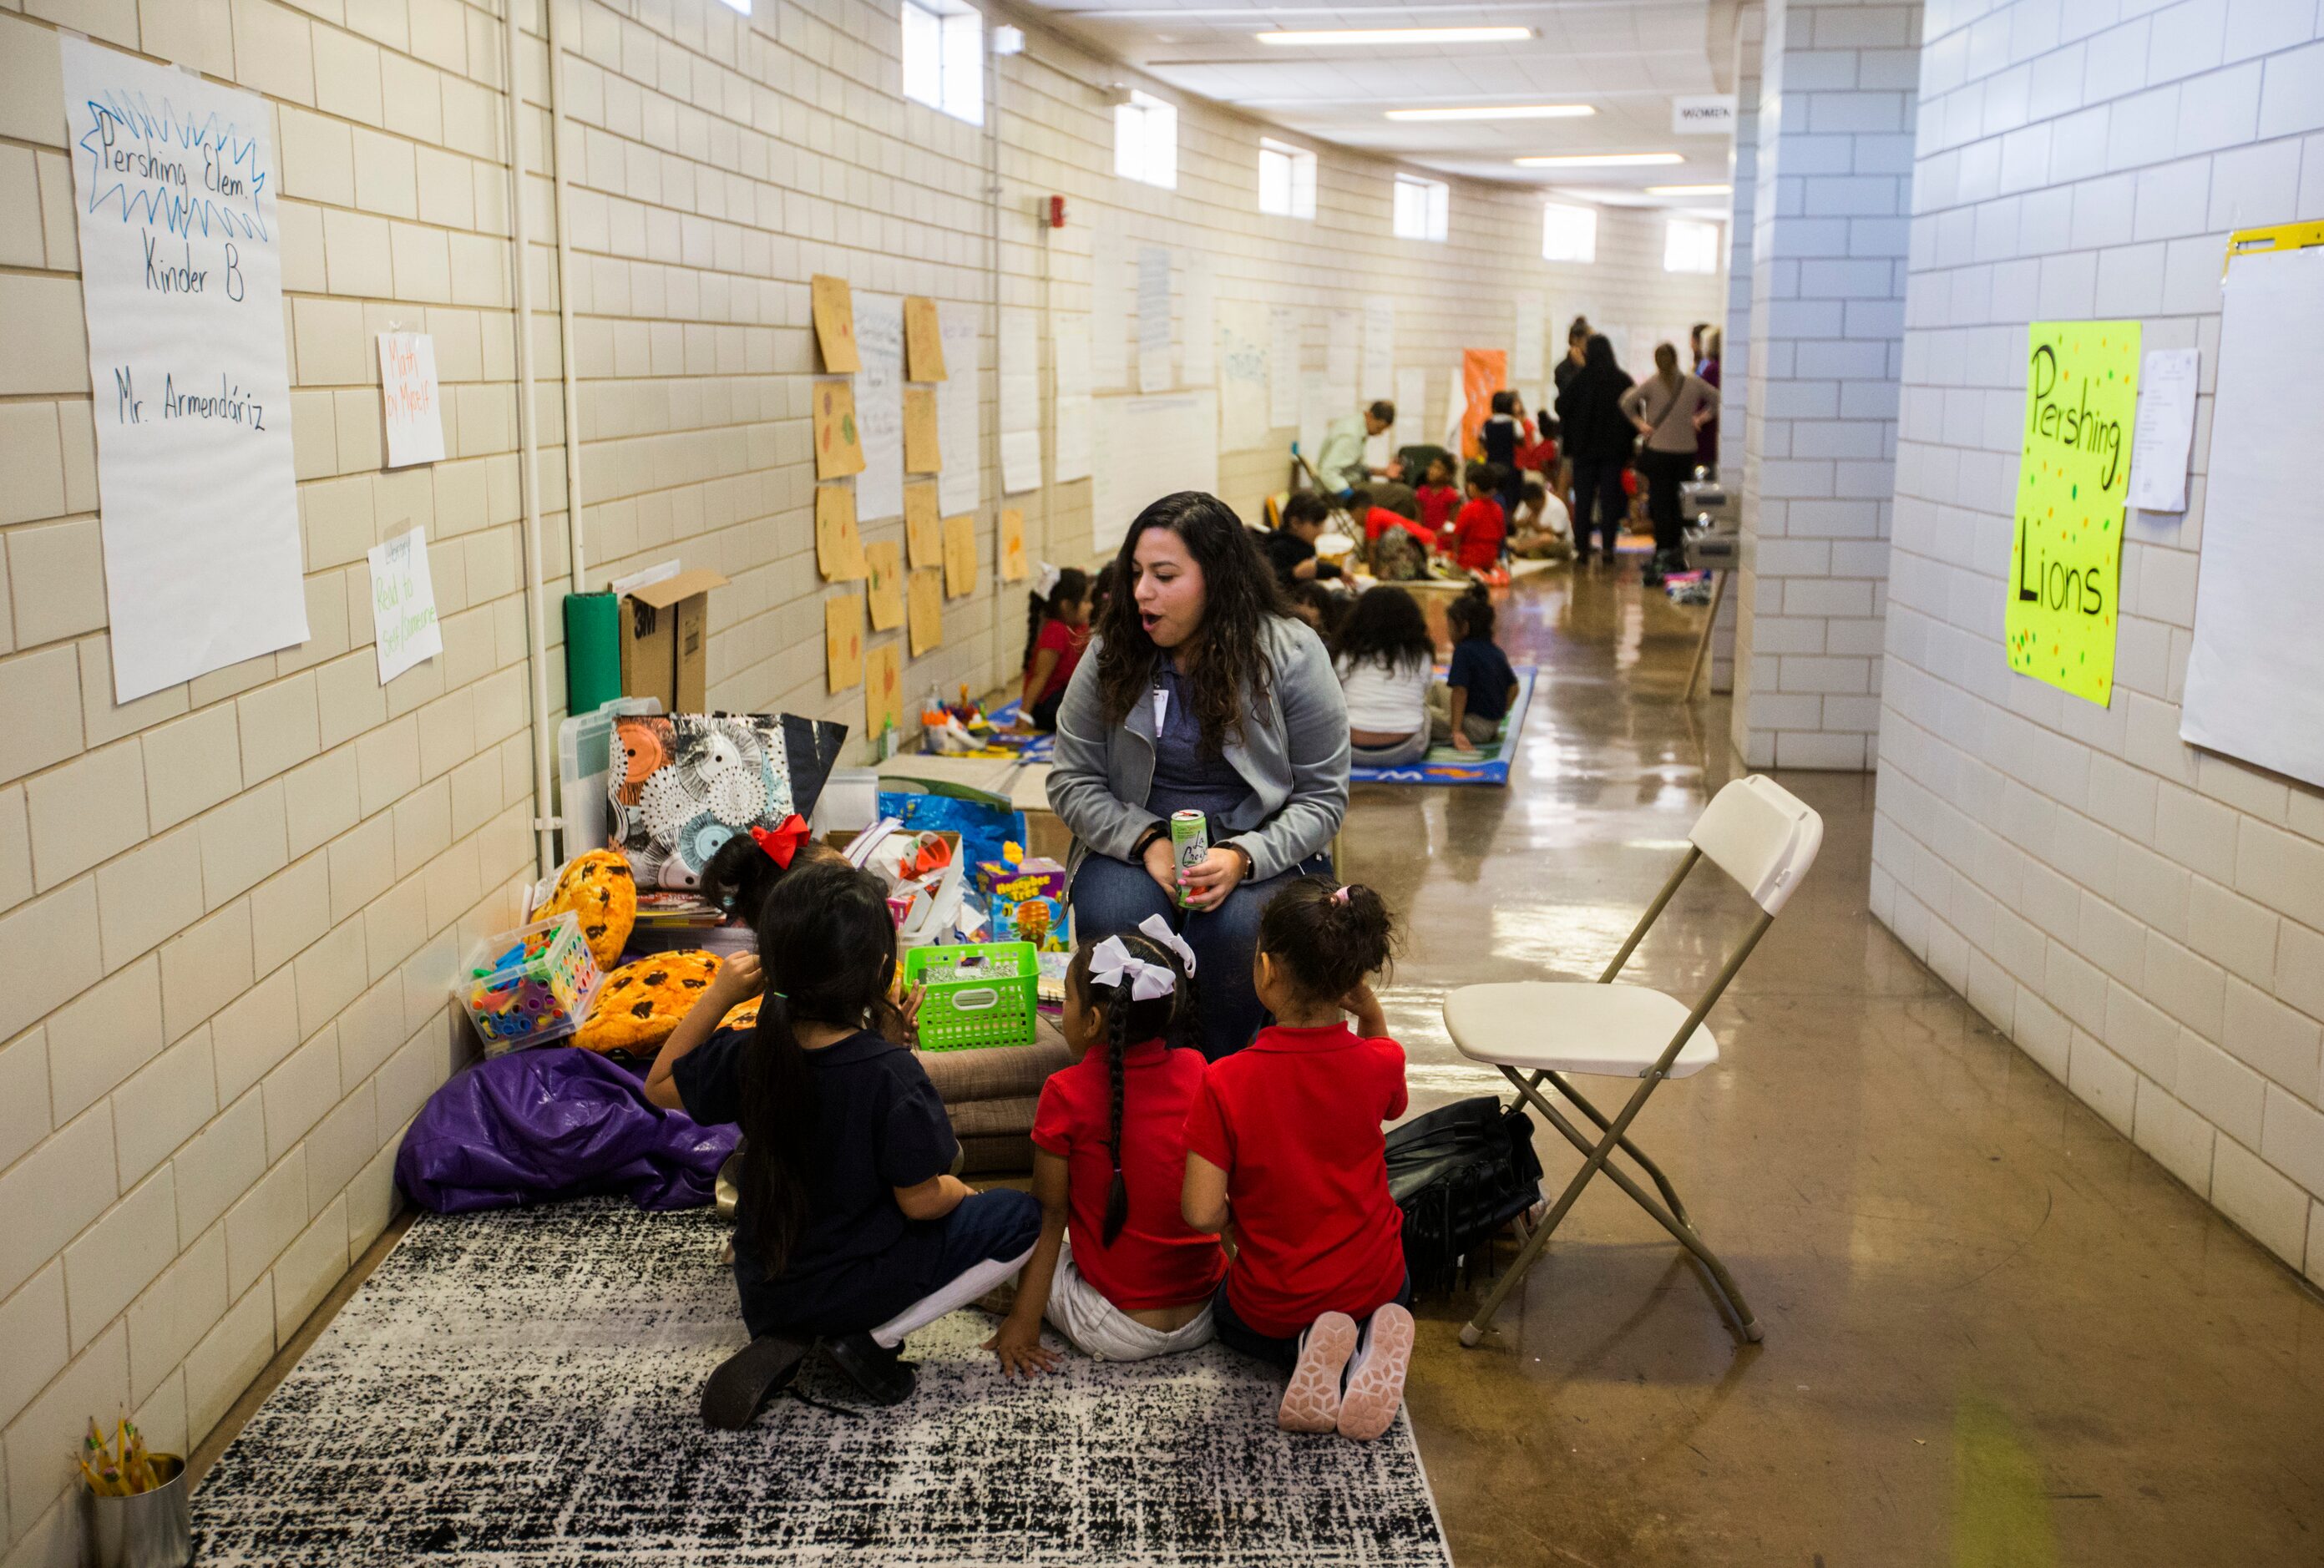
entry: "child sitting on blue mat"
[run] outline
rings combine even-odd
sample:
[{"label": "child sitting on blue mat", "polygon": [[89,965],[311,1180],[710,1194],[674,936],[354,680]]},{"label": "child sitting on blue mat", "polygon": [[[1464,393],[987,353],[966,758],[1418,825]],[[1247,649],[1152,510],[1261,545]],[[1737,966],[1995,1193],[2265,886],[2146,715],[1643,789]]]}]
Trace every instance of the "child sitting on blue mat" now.
[{"label": "child sitting on blue mat", "polygon": [[[645,1086],[649,1100],[706,1124],[739,1123],[744,1134],[733,1267],[749,1345],[713,1371],[701,1397],[705,1423],[725,1430],[744,1427],[816,1345],[876,1404],[896,1404],[912,1393],[916,1376],[897,1352],[906,1334],[986,1292],[1024,1265],[1040,1231],[1040,1206],[1030,1194],[1006,1189],[977,1193],[952,1175],[960,1153],[941,1100],[914,1053],[873,1033],[897,971],[895,927],[878,877],[843,862],[795,863],[772,887],[757,918],[759,954],[732,956],[660,1051]],[[763,994],[755,1025],[721,1028],[728,1011]]]},{"label": "child sitting on blue mat", "polygon": [[1454,751],[1471,753],[1495,741],[1521,687],[1506,656],[1494,641],[1496,612],[1484,586],[1478,583],[1446,606],[1447,623],[1454,646],[1445,684],[1430,694],[1432,739],[1435,744],[1450,744]]}]

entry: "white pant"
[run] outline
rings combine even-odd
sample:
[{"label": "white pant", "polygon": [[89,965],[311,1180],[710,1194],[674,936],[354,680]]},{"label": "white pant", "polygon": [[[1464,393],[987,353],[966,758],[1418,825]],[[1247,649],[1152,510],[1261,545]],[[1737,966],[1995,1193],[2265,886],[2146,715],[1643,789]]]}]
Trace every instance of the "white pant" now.
[{"label": "white pant", "polygon": [[1074,1265],[1069,1240],[1056,1266],[1045,1315],[1047,1321],[1084,1353],[1097,1360],[1127,1362],[1188,1351],[1210,1342],[1214,1336],[1212,1307],[1207,1303],[1196,1316],[1175,1331],[1164,1332],[1135,1321],[1104,1297]]}]

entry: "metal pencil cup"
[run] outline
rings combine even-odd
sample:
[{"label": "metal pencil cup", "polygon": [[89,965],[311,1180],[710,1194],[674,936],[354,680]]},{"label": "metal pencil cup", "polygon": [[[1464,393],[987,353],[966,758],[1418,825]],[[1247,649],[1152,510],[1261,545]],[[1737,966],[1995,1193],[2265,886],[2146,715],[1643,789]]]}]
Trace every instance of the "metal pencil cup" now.
[{"label": "metal pencil cup", "polygon": [[161,1483],[151,1491],[126,1497],[103,1497],[86,1492],[90,1516],[88,1562],[96,1568],[184,1568],[192,1561],[189,1504],[184,1462],[180,1456],[156,1453],[149,1458]]}]

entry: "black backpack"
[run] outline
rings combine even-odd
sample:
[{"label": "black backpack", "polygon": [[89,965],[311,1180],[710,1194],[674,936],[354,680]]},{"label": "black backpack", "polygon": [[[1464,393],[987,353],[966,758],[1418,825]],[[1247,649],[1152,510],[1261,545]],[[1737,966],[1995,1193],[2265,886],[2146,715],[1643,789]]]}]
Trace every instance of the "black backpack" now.
[{"label": "black backpack", "polygon": [[1504,1107],[1494,1096],[1480,1096],[1439,1108],[1391,1130],[1385,1140],[1390,1193],[1403,1213],[1403,1246],[1416,1292],[1437,1292],[1450,1289],[1463,1257],[1481,1250],[1497,1232],[1539,1201],[1543,1169],[1531,1144],[1531,1122],[1522,1110]]}]

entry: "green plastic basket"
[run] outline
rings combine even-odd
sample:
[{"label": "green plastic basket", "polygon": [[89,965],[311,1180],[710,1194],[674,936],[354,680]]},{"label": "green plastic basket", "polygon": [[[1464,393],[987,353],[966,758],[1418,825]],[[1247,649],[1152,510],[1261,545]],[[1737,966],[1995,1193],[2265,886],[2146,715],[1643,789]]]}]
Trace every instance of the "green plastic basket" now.
[{"label": "green plastic basket", "polygon": [[1038,955],[1033,944],[1018,942],[916,947],[905,954],[904,983],[927,987],[918,1015],[918,1045],[924,1050],[951,1050],[1032,1045],[1035,1039]]}]

